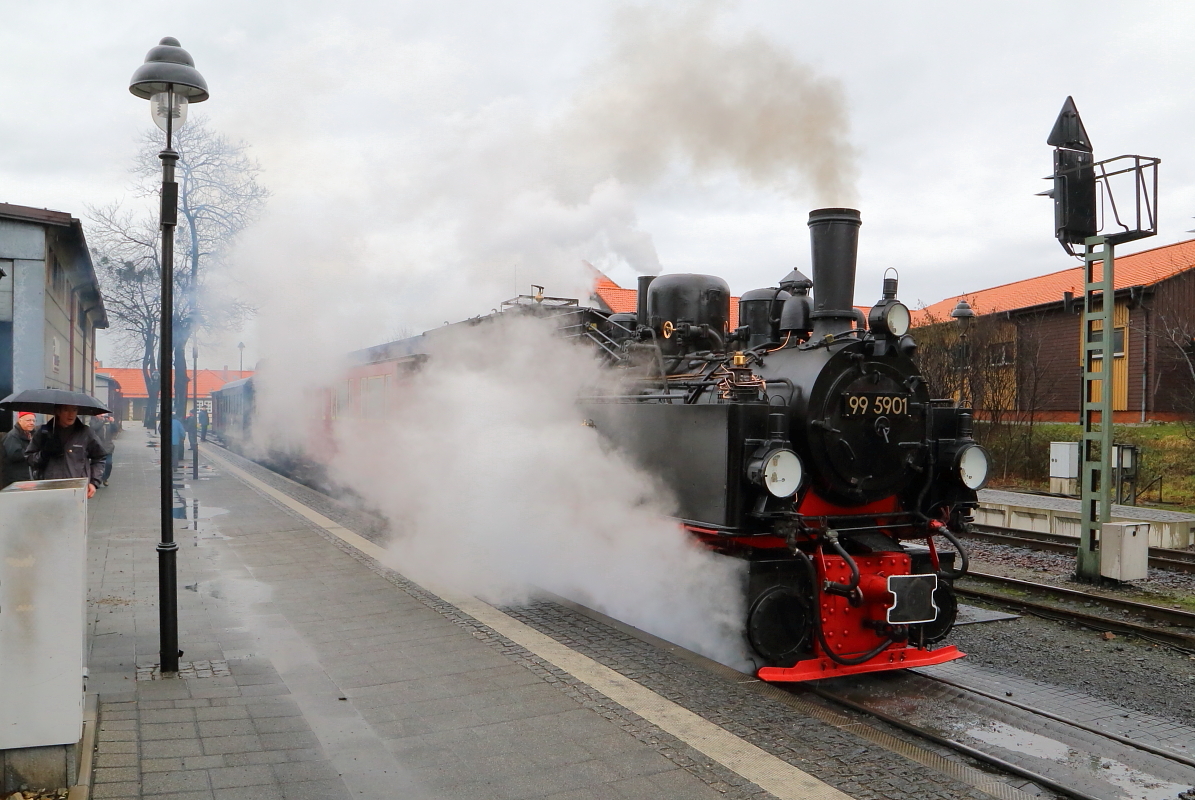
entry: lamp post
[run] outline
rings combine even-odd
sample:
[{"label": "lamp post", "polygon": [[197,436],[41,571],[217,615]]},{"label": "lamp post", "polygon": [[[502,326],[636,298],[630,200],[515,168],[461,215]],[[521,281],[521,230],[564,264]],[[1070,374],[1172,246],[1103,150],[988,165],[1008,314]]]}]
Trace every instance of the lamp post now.
[{"label": "lamp post", "polygon": [[192,424],[194,428],[194,436],[192,440],[192,463],[193,469],[192,476],[196,481],[199,476],[199,468],[198,445],[199,441],[198,408],[199,397],[198,392],[198,352],[197,343],[193,343],[192,351],[193,367],[192,393],[193,397],[192,410]]},{"label": "lamp post", "polygon": [[161,428],[160,503],[161,542],[157,545],[159,568],[160,667],[162,674],[177,673],[180,653],[178,646],[176,559],[178,545],[174,542],[173,503],[173,435],[172,382],[173,264],[174,228],[177,222],[178,186],[174,179],[174,167],[180,155],[172,148],[173,131],[184,124],[188,103],[205,101],[209,96],[205,80],[195,68],[192,57],[180,45],[177,39],[166,37],[150,50],[130,81],[130,93],[149,100],[154,123],[166,133],[166,145],[159,155],[163,165],[160,220],[162,243],[161,267],[162,277],[159,346],[160,374],[160,424]]},{"label": "lamp post", "polygon": [[958,322],[960,327],[957,371],[960,377],[960,389],[959,406],[970,406],[970,401],[967,386],[970,375],[968,363],[967,342],[969,329],[975,318],[975,313],[967,301],[960,299],[949,315]]},{"label": "lamp post", "polygon": [[243,351],[245,348],[244,342],[239,342],[237,346],[239,351],[239,368],[238,372],[243,372]]}]

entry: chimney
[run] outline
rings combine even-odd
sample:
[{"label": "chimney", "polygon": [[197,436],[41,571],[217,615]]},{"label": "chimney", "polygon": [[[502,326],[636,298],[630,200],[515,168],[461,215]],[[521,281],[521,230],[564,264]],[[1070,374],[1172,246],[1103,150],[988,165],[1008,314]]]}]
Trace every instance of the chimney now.
[{"label": "chimney", "polygon": [[228,383],[228,366],[224,365],[223,369],[222,378],[223,382]]},{"label": "chimney", "polygon": [[856,270],[858,231],[861,224],[860,212],[854,209],[840,208],[827,208],[810,211],[808,224],[810,231],[813,278],[814,308],[811,317],[813,321],[815,338],[828,334],[836,334],[850,330],[856,316],[853,305]]},{"label": "chimney", "polygon": [[636,311],[637,325],[646,327],[649,323],[647,311],[647,297],[649,288],[656,276],[639,276],[637,280],[637,302]]}]

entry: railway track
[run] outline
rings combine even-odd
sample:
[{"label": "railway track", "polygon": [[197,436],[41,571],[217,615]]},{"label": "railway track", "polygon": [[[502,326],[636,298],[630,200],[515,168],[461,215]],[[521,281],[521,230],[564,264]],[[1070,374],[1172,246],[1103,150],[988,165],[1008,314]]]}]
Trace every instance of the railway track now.
[{"label": "railway track", "polygon": [[[960,597],[982,600],[1052,619],[1074,622],[1098,630],[1124,635],[1133,635],[1195,653],[1195,613],[1070,589],[983,573],[971,572],[954,586]],[[1097,606],[1160,624],[1154,625],[1092,613],[1057,603],[1082,604],[1084,609]]]},{"label": "railway track", "polygon": [[[872,674],[822,681],[804,688],[829,703],[868,716],[900,730],[1058,794],[1079,800],[1149,800],[1174,797],[1191,790],[1195,781],[1195,759],[1171,743],[1152,744],[1136,740],[1129,728],[1122,734],[1082,720],[1003,697],[968,680],[966,674],[946,676],[932,674],[936,668],[899,674]],[[977,787],[996,797],[1025,796],[1025,792],[1008,785]]]},{"label": "railway track", "polygon": [[[976,526],[975,530],[966,536],[993,543],[1045,551],[1073,554],[1077,547],[1076,540],[1072,537],[1053,534],[994,527],[990,526]],[[1182,572],[1195,572],[1195,551],[1150,547],[1149,552],[1149,567]]]}]

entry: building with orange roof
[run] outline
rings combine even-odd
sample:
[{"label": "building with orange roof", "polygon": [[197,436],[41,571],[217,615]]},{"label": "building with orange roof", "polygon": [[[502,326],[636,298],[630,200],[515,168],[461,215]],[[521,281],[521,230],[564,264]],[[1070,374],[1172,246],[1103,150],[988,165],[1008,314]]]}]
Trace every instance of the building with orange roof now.
[{"label": "building with orange roof", "polygon": [[[1113,276],[1115,287],[1113,389],[1114,421],[1123,423],[1190,418],[1195,411],[1195,239],[1116,257]],[[1079,264],[1069,269],[948,298],[913,312],[913,326],[922,327],[951,322],[951,311],[964,299],[990,331],[983,352],[971,353],[971,366],[1016,368],[1016,410],[1033,412],[1035,419],[1078,420],[1082,388],[1080,343],[1082,334],[1083,267]]]},{"label": "building with orange roof", "polygon": [[[144,420],[146,405],[149,399],[143,372],[140,368],[116,368],[97,366],[95,374],[107,376],[117,383],[124,406],[120,411],[120,418],[130,420]],[[201,369],[198,373],[198,385],[199,407],[211,411],[211,393],[219,389],[229,382],[254,375],[252,370]],[[193,401],[196,372],[188,369],[188,396],[187,409],[188,413],[193,410]]]}]

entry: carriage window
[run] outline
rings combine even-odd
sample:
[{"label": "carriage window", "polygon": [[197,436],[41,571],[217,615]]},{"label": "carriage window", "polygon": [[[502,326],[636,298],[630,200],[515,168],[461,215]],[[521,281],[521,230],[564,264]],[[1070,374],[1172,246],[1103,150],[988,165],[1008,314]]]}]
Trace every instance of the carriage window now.
[{"label": "carriage window", "polygon": [[380,419],[385,416],[387,403],[388,375],[380,375],[360,379],[360,405],[362,417],[369,419]]}]

